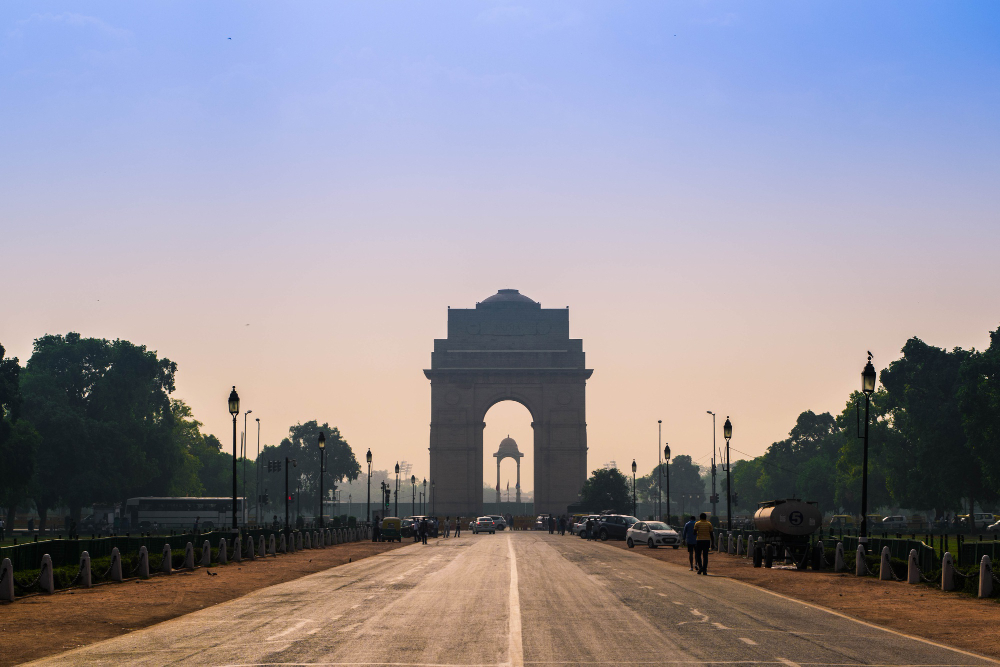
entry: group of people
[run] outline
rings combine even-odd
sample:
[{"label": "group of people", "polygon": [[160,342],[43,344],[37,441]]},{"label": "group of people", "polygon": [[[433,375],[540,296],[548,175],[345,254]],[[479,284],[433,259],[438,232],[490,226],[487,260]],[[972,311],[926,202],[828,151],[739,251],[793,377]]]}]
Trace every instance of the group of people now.
[{"label": "group of people", "polygon": [[707,513],[702,512],[697,522],[693,515],[689,517],[682,530],[682,536],[688,549],[690,570],[694,571],[697,567],[696,574],[707,575],[708,555],[712,545],[714,533],[714,526],[708,519]]}]

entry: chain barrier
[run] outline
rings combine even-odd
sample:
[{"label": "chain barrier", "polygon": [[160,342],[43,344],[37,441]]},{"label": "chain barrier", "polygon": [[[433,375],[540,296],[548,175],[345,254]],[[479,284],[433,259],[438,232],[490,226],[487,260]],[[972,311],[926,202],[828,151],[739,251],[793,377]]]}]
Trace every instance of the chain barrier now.
[{"label": "chain barrier", "polygon": [[41,572],[37,578],[34,581],[27,585],[22,585],[17,582],[15,577],[14,582],[15,589],[19,589],[22,593],[25,592],[29,592],[36,587],[39,583],[41,579]]}]

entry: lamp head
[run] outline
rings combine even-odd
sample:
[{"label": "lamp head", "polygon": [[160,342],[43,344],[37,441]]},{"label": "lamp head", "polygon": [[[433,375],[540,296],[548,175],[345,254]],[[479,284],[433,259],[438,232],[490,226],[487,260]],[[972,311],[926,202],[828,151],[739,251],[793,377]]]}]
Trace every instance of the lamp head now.
[{"label": "lamp head", "polygon": [[862,373],[862,390],[866,395],[870,395],[874,392],[877,376],[876,372],[871,362],[872,357],[869,352],[868,361]]},{"label": "lamp head", "polygon": [[398,475],[400,471],[399,463],[397,462],[395,466],[395,474],[397,474]]},{"label": "lamp head", "polygon": [[411,485],[415,485],[416,481],[415,475],[411,475]]},{"label": "lamp head", "polygon": [[230,413],[234,416],[238,415],[239,411],[239,397],[235,389],[234,385],[228,400],[229,404],[229,409]]},{"label": "lamp head", "polygon": [[324,432],[320,430],[318,437],[318,446],[321,451],[325,449],[325,440],[326,440]]},{"label": "lamp head", "polygon": [[372,454],[370,448],[369,448],[366,455],[366,460],[369,465],[372,463]]},{"label": "lamp head", "polygon": [[633,460],[632,465],[632,470],[633,474],[635,474],[637,470],[637,465],[635,460]]},{"label": "lamp head", "polygon": [[669,461],[671,455],[669,445],[665,443],[664,452],[664,457]]},{"label": "lamp head", "polygon": [[724,437],[728,442],[732,436],[732,425],[728,415],[724,424]]}]

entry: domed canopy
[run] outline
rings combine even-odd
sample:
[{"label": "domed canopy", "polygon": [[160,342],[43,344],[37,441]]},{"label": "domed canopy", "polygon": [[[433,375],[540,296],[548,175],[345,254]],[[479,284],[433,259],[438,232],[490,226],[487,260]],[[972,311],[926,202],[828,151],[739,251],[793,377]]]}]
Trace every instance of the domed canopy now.
[{"label": "domed canopy", "polygon": [[519,293],[517,289],[500,289],[497,294],[491,296],[479,303],[483,305],[504,304],[516,304],[533,305],[538,306],[539,304],[528,297]]},{"label": "domed canopy", "polygon": [[516,441],[508,436],[501,441],[497,453],[494,454],[494,457],[501,458],[512,457],[519,458],[524,456],[519,451]]}]

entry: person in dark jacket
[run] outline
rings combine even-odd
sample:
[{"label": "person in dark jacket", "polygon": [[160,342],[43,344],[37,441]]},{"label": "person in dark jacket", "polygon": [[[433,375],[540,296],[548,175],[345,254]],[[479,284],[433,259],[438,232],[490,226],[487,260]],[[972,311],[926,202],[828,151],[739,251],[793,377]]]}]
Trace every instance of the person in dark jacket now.
[{"label": "person in dark jacket", "polygon": [[420,522],[419,527],[420,536],[422,544],[427,545],[427,539],[429,526],[426,518],[422,518]]},{"label": "person in dark jacket", "polygon": [[688,549],[690,570],[694,572],[696,537],[694,527],[697,519],[692,515],[685,524],[682,530],[682,536]]}]

